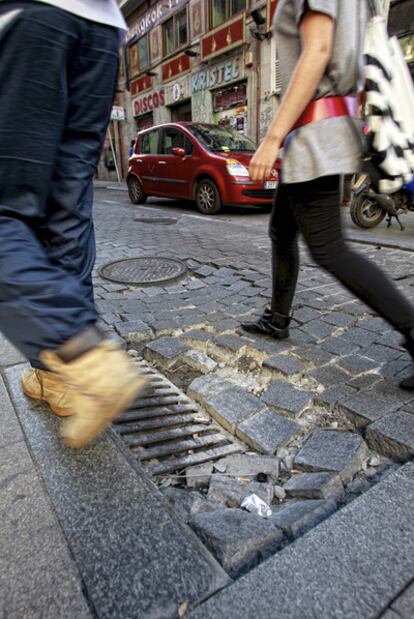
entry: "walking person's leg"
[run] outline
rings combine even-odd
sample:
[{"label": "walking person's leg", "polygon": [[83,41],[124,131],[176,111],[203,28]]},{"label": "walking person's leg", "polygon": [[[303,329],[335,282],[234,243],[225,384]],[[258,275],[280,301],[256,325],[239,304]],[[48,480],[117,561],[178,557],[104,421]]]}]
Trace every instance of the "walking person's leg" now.
[{"label": "walking person's leg", "polygon": [[[112,28],[96,25],[48,5],[35,2],[6,2],[1,3],[0,11],[8,30],[0,31],[0,83],[9,87],[0,89],[0,267],[0,326],[5,335],[37,366],[43,364],[65,383],[71,386],[70,397],[74,414],[63,430],[67,442],[73,446],[87,444],[133,399],[143,383],[126,355],[105,340],[95,327],[97,317],[91,292],[90,275],[94,259],[93,231],[90,212],[90,185],[109,115],[117,68],[117,32]],[[82,129],[78,122],[85,112],[81,105],[86,88],[90,89],[89,106],[93,106],[96,117],[88,115]],[[99,77],[110,90],[93,97],[94,89],[99,87]],[[10,25],[10,12],[22,8]]]},{"label": "walking person's leg", "polygon": [[289,186],[281,184],[273,207],[270,221],[269,232],[272,244],[272,300],[270,308],[266,308],[263,314],[257,321],[242,323],[242,328],[248,332],[271,336],[278,339],[284,339],[289,337],[289,328],[292,304],[299,272],[298,227],[292,208],[289,191]]},{"label": "walking person's leg", "polygon": [[[350,291],[406,337],[405,346],[414,357],[414,308],[382,271],[373,263],[357,252],[352,250],[343,237],[339,201],[339,176],[331,176],[304,183],[291,185],[292,206],[300,230],[315,262],[334,276]],[[414,388],[410,380],[402,383],[403,387]]]}]

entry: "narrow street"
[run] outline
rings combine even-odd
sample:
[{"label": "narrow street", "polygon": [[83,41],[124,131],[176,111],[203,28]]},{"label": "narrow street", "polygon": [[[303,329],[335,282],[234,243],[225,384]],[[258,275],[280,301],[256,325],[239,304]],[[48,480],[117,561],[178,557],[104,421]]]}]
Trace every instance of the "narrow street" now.
[{"label": "narrow street", "polygon": [[[302,263],[290,340],[278,341],[247,335],[240,330],[240,321],[258,314],[270,298],[269,248],[266,213],[229,212],[217,217],[201,217],[192,205],[179,206],[157,200],[139,208],[130,203],[126,192],[99,187],[95,196],[97,255],[94,284],[102,328],[125,345],[149,381],[148,389],[95,445],[78,452],[63,448],[58,437],[59,419],[44,405],[34,405],[23,396],[18,382],[25,361],[4,339],[0,340],[2,363],[0,432],[3,457],[0,475],[9,520],[1,539],[2,555],[8,557],[10,569],[2,571],[2,590],[7,592],[3,607],[6,616],[129,618],[137,617],[210,619],[287,617],[336,619],[340,616],[364,619],[412,616],[414,579],[413,518],[414,395],[397,387],[413,364],[394,331],[313,264],[302,247]],[[414,298],[411,252],[394,248],[400,238],[395,227],[364,234],[371,243],[354,246],[385,269],[410,298]],[[109,281],[100,270],[119,259],[145,258],[141,278],[170,276],[178,264],[181,272],[175,281],[141,285]],[[267,519],[240,508],[254,494],[266,509]],[[124,278],[134,277],[134,270],[127,261]],[[380,247],[379,235],[392,247]],[[347,222],[347,235],[355,232]]]}]

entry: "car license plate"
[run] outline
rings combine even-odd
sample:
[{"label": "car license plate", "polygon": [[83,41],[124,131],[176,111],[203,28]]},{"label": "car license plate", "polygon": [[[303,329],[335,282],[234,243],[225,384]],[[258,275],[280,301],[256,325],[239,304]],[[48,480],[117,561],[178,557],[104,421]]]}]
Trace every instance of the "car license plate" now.
[{"label": "car license plate", "polygon": [[264,186],[265,189],[269,189],[273,190],[277,188],[278,182],[276,181],[265,181]]}]

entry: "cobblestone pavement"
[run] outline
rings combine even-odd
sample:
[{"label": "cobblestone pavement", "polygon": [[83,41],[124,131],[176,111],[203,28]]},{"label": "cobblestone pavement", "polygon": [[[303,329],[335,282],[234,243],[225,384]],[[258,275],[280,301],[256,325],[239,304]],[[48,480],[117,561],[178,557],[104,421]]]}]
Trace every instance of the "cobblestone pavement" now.
[{"label": "cobblestone pavement", "polygon": [[[401,391],[397,383],[410,372],[412,361],[400,346],[400,336],[314,264],[302,247],[302,262],[290,339],[280,342],[244,334],[239,322],[259,314],[271,298],[268,232],[262,216],[249,227],[247,217],[202,218],[189,210],[157,211],[155,207],[133,207],[124,193],[98,190],[95,211],[98,248],[95,288],[103,328],[116,332],[187,394],[230,435],[236,437],[248,452],[205,464],[190,448],[187,461],[181,453],[178,475],[161,475],[156,479],[171,502],[202,539],[231,576],[239,576],[278,547],[300,535],[384,477],[414,455],[414,394]],[[106,281],[98,273],[103,264],[114,260],[142,256],[154,256],[178,259],[187,265],[187,275],[167,285],[140,287]],[[408,251],[355,244],[355,249],[378,263],[414,303],[414,276]],[[246,514],[235,508],[250,494],[259,495],[274,511],[268,523],[246,520]],[[176,217],[176,223],[151,220],[161,216]],[[261,484],[257,482],[256,474],[265,471]],[[166,472],[174,470],[170,460]],[[155,471],[163,470],[156,461]]]},{"label": "cobblestone pavement", "polygon": [[[64,447],[59,439],[60,420],[44,404],[34,403],[21,392],[20,375],[26,364],[21,355],[0,335],[0,616],[43,618],[191,618],[324,619],[411,619],[414,615],[414,564],[413,541],[414,463],[413,411],[414,397],[396,386],[411,364],[394,332],[312,264],[304,251],[291,339],[281,342],[247,336],[239,328],[240,320],[260,313],[270,296],[268,239],[265,214],[225,213],[219,217],[200,217],[192,206],[176,207],[154,202],[145,207],[132,207],[125,192],[98,189],[95,202],[98,254],[95,282],[102,327],[120,340],[149,380],[148,390],[90,448],[75,451]],[[174,258],[187,266],[185,276],[166,285],[138,287],[110,282],[99,275],[102,266],[115,260],[151,256]],[[357,250],[374,257],[412,299],[414,289],[410,269],[411,253],[376,247],[376,237],[369,235],[372,246],[356,245]],[[247,512],[253,496],[267,517]],[[154,217],[176,217],[177,222],[153,221]]]}]

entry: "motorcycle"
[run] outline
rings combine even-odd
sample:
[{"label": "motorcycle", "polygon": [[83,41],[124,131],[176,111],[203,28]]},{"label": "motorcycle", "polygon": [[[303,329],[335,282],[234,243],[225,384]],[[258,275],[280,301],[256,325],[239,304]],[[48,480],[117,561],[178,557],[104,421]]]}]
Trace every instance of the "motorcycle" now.
[{"label": "motorcycle", "polygon": [[400,231],[405,229],[399,218],[400,215],[414,210],[414,179],[392,195],[378,193],[374,188],[370,178],[367,174],[361,174],[357,179],[352,190],[352,197],[350,209],[350,214],[353,222],[358,226],[362,228],[373,228],[382,222],[387,216],[387,228],[391,225],[393,216],[395,217],[400,227]]}]

